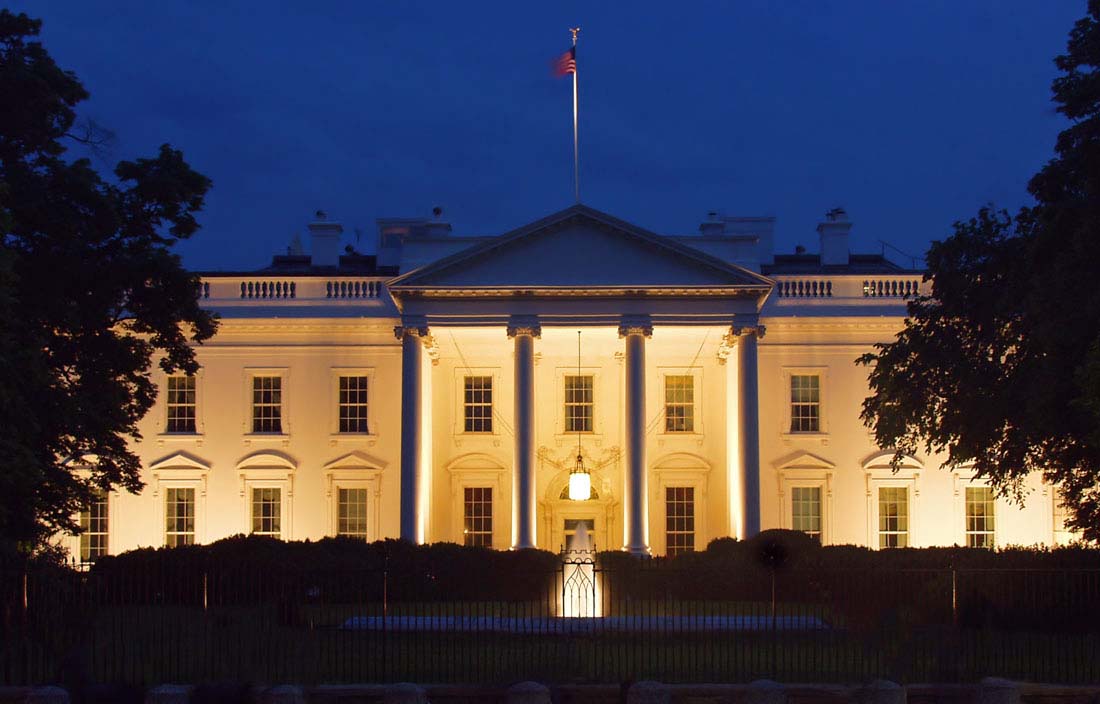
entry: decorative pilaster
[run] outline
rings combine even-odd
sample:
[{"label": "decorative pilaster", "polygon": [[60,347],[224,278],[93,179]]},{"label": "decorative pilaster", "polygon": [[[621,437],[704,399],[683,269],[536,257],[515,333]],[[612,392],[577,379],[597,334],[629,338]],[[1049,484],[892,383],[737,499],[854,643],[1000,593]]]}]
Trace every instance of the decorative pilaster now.
[{"label": "decorative pilaster", "polygon": [[734,326],[731,331],[738,339],[738,376],[740,392],[738,418],[739,422],[741,505],[744,539],[759,534],[761,525],[760,492],[759,409],[758,366],[757,339],[765,334],[764,325]]},{"label": "decorative pilaster", "polygon": [[536,503],[534,417],[534,339],[540,337],[541,329],[537,320],[514,320],[508,325],[507,335],[514,340],[514,404],[515,450],[513,467],[512,527],[513,549],[536,548]]},{"label": "decorative pilaster", "polygon": [[650,555],[648,543],[648,491],[645,437],[645,338],[652,335],[652,326],[647,319],[623,320],[619,328],[620,337],[625,338],[626,416],[626,461],[624,519],[624,550],[635,555]]},{"label": "decorative pilaster", "polygon": [[427,324],[395,326],[395,336],[402,342],[402,365],[401,446],[400,467],[401,481],[400,504],[400,538],[415,543],[423,543],[425,538],[421,529],[423,518],[420,514],[421,497],[426,487],[421,459],[421,410],[422,387],[421,371],[423,342],[429,337]]}]

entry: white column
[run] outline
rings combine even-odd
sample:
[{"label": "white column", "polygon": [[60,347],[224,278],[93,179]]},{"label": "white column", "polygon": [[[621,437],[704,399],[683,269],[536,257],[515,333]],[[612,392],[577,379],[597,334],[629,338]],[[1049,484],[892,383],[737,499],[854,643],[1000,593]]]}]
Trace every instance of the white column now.
[{"label": "white column", "polygon": [[764,334],[764,326],[734,328],[734,334],[739,336],[738,365],[738,376],[740,396],[738,414],[739,418],[742,518],[745,539],[760,533],[761,524],[760,493],[759,412],[757,339]]},{"label": "white column", "polygon": [[513,467],[512,525],[513,549],[536,548],[536,504],[534,414],[534,339],[540,336],[540,329],[537,323],[509,324],[508,335],[514,339],[514,409],[515,449]]},{"label": "white column", "polygon": [[422,543],[425,537],[421,534],[420,497],[424,489],[422,476],[421,457],[422,339],[428,335],[427,326],[397,326],[394,333],[402,343],[401,442],[400,470],[401,478],[400,507],[400,538],[415,543]]},{"label": "white column", "polygon": [[624,518],[624,550],[635,555],[650,555],[648,543],[648,492],[645,427],[646,423],[645,400],[645,338],[652,334],[652,327],[648,324],[624,324],[619,327],[619,336],[625,338],[625,366],[626,388],[625,398],[626,430],[626,462]]}]

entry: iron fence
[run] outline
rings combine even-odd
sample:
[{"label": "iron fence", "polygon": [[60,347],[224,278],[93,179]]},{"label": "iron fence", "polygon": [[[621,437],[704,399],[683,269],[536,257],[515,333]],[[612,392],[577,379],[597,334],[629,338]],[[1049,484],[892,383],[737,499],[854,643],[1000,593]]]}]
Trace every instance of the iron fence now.
[{"label": "iron fence", "polygon": [[[882,677],[901,682],[972,681],[987,676],[1065,683],[1100,682],[1100,570],[1066,569],[779,570],[746,572],[669,569],[657,561],[636,561],[628,567],[607,567],[582,559],[568,559],[520,596],[452,599],[445,588],[401,591],[388,570],[234,569],[118,575],[60,570],[1,572],[0,679],[4,684],[209,682],[230,681],[321,683],[402,681],[499,683],[530,679],[564,682],[602,682],[647,679],[675,682],[775,680],[857,682]],[[492,573],[470,576],[491,585]]]}]

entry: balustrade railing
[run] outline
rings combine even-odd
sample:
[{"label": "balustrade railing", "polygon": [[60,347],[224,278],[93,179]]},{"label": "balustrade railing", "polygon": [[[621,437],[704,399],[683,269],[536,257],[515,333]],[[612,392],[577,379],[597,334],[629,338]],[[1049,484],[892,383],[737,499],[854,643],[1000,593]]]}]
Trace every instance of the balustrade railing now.
[{"label": "balustrade railing", "polygon": [[385,279],[381,277],[357,277],[335,278],[307,277],[267,277],[253,276],[247,277],[213,276],[202,279],[198,285],[199,298],[212,304],[219,301],[225,304],[260,302],[267,304],[275,304],[313,301],[334,303],[338,301],[367,301],[385,298]]},{"label": "balustrade railing", "polygon": [[873,277],[853,275],[811,276],[803,275],[775,275],[774,299],[792,304],[798,302],[829,301],[837,304],[858,305],[862,302],[870,303],[869,299],[893,299],[900,304],[922,293],[922,278],[914,275],[882,275]]}]

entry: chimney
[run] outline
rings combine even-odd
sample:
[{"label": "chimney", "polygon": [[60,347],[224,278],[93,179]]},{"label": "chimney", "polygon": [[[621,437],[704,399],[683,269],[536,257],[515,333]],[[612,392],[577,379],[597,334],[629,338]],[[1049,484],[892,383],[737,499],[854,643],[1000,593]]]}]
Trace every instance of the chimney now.
[{"label": "chimney", "polygon": [[725,224],[717,211],[708,212],[707,219],[699,225],[699,230],[702,236],[710,236],[723,235],[725,228]]},{"label": "chimney", "polygon": [[318,210],[315,214],[315,221],[308,225],[311,238],[311,266],[334,267],[339,266],[340,246],[340,239],[343,229],[339,223],[327,221],[327,215],[322,211]]},{"label": "chimney", "polygon": [[433,207],[432,212],[433,217],[424,223],[424,232],[426,237],[445,237],[449,236],[452,230],[451,224],[442,220],[443,212],[443,208],[437,205]]},{"label": "chimney", "polygon": [[821,265],[826,266],[847,266],[849,262],[849,233],[852,225],[844,208],[837,207],[830,210],[826,213],[825,220],[816,227],[820,238],[820,249]]}]

